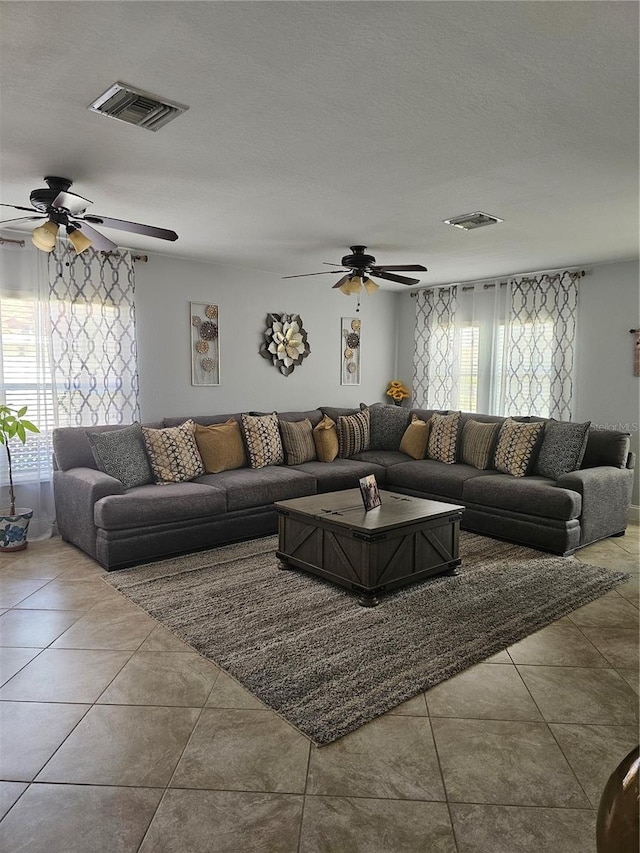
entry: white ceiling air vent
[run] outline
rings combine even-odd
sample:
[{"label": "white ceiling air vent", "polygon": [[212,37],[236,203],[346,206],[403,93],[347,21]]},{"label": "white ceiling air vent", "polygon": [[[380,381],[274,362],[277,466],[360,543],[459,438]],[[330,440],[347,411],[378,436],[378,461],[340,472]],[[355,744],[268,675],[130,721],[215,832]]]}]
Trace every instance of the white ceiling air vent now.
[{"label": "white ceiling air vent", "polygon": [[466,230],[470,230],[501,222],[504,220],[479,211],[472,213],[455,217],[450,219],[444,220],[444,223]]},{"label": "white ceiling air vent", "polygon": [[160,98],[150,93],[139,90],[120,82],[116,82],[87,108],[91,111],[148,129],[155,132],[179,115],[187,110],[189,107]]}]

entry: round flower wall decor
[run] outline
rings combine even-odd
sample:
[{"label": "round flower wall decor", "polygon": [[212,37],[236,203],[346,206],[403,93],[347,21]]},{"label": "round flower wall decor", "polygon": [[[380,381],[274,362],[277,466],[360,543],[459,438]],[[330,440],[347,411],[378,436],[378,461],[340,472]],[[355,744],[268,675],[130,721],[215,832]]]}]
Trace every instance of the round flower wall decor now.
[{"label": "round flower wall decor", "polygon": [[264,332],[264,342],[260,348],[260,355],[265,358],[271,360],[273,365],[285,376],[290,375],[296,366],[300,365],[310,352],[310,346],[307,340],[307,333],[304,329],[300,316],[296,314],[276,314],[272,313],[267,315],[266,323],[267,327]]}]

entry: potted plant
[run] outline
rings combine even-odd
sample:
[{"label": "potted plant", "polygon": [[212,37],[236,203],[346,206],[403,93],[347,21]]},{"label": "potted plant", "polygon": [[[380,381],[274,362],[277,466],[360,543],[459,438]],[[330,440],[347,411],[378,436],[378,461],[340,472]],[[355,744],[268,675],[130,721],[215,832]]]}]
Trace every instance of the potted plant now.
[{"label": "potted plant", "polygon": [[31,422],[23,418],[27,411],[27,405],[17,409],[4,405],[0,405],[0,441],[5,447],[7,456],[9,480],[9,507],[0,508],[0,552],[15,551],[22,550],[27,547],[27,533],[30,520],[33,514],[33,509],[20,508],[16,509],[10,441],[16,437],[24,444],[27,438],[27,432],[38,433],[39,429]]}]

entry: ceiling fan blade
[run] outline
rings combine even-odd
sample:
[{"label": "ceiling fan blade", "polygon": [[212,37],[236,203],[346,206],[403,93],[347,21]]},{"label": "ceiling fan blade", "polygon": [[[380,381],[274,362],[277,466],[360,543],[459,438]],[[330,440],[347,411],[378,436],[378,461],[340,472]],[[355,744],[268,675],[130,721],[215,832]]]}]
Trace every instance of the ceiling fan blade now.
[{"label": "ceiling fan blade", "polygon": [[329,262],[323,262],[323,264],[328,265],[330,265],[338,267],[342,267],[344,265],[340,264],[337,264]]},{"label": "ceiling fan blade", "polygon": [[[281,278],[285,279],[310,276],[322,274],[330,274],[335,275],[337,271],[333,270],[331,271],[324,271],[315,273],[284,276]],[[340,271],[345,271],[344,269]]]},{"label": "ceiling fan blade", "polygon": [[178,239],[178,235],[174,231],[124,220],[110,218],[92,214],[83,216],[82,219],[92,224],[102,225],[106,227],[132,232],[165,240],[174,241]]},{"label": "ceiling fan blade", "polygon": [[39,211],[32,207],[26,207],[20,206],[4,203],[0,203],[0,206],[6,206],[11,207],[17,210],[30,211],[30,212],[39,213]]},{"label": "ceiling fan blade", "polygon": [[422,265],[413,264],[415,265],[376,265],[371,267],[371,270],[396,271],[428,271],[427,268]]},{"label": "ceiling fan blade", "polygon": [[415,279],[404,276],[395,275],[395,274],[387,272],[378,268],[371,269],[370,275],[387,280],[408,285],[418,284],[421,279]]},{"label": "ceiling fan blade", "polygon": [[78,195],[62,191],[56,197],[52,203],[52,207],[57,208],[61,208],[67,210],[71,215],[76,216],[85,212],[87,208],[92,202]]},{"label": "ceiling fan blade", "polygon": [[88,239],[90,239],[94,249],[101,251],[114,251],[118,249],[118,245],[90,226],[86,222],[80,221],[74,221],[69,223],[83,232]]},{"label": "ceiling fan blade", "polygon": [[352,277],[352,273],[350,272],[349,272],[335,284],[333,285],[333,289],[339,289]]},{"label": "ceiling fan blade", "polygon": [[0,221],[0,225],[13,222],[27,220],[35,220],[47,218],[48,217],[44,216],[27,216],[14,218]]}]

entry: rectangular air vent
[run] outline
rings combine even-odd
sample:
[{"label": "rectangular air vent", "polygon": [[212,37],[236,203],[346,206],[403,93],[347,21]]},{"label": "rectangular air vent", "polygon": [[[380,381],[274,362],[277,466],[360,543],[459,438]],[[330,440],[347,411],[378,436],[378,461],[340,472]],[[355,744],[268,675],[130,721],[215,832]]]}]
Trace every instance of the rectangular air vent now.
[{"label": "rectangular air vent", "polygon": [[116,82],[87,108],[91,111],[148,129],[155,132],[179,115],[187,110],[188,106],[168,101],[147,92],[141,91],[120,82]]},{"label": "rectangular air vent", "polygon": [[503,220],[485,213],[479,211],[445,220],[444,223],[466,230],[470,230],[488,225],[495,224],[503,221]]}]

